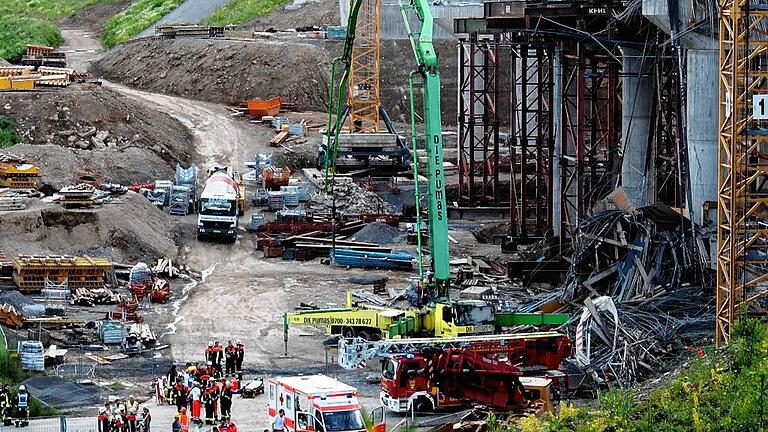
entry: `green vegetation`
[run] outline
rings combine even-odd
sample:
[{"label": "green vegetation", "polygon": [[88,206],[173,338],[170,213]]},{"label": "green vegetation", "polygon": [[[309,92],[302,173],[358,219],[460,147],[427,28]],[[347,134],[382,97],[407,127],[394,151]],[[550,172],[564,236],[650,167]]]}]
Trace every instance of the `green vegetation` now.
[{"label": "green vegetation", "polygon": [[260,16],[262,16],[284,5],[290,3],[290,0],[233,0],[220,8],[203,23],[209,25],[220,26],[232,24],[240,24],[248,22]]},{"label": "green vegetation", "polygon": [[25,44],[38,44],[56,47],[62,43],[63,39],[58,29],[49,22],[34,18],[23,17],[10,15],[4,15],[0,11],[0,58],[8,60],[12,62],[18,62],[26,51]]},{"label": "green vegetation", "polygon": [[130,7],[109,19],[105,24],[104,45],[111,48],[130,39],[155,23],[161,18],[181,4],[184,0],[137,0],[132,3]]},{"label": "green vegetation", "polygon": [[18,62],[25,51],[25,44],[39,44],[57,47],[63,42],[60,32],[52,23],[54,20],[71,15],[85,8],[101,3],[112,3],[118,0],[1,0],[0,5],[0,57],[13,62]]},{"label": "green vegetation", "polygon": [[52,21],[64,17],[72,15],[77,12],[88,7],[98,4],[107,3],[114,3],[119,0],[3,0],[0,3],[0,16],[13,15],[31,17],[48,21]]},{"label": "green vegetation", "polygon": [[[32,376],[22,370],[20,359],[16,356],[12,356],[4,347],[0,352],[0,382],[9,385],[14,394],[17,390],[20,383]],[[56,409],[50,406],[45,405],[33,395],[30,401],[29,411],[30,417],[51,416],[58,414]],[[3,345],[2,338],[0,336],[0,345]]]},{"label": "green vegetation", "polygon": [[[726,349],[717,351],[709,350],[704,358],[698,359],[678,377],[649,396],[648,400],[637,403],[631,390],[610,390],[600,395],[598,409],[562,405],[557,415],[550,415],[543,418],[527,417],[518,421],[516,429],[526,432],[632,432],[687,431],[704,432],[727,431],[768,431],[768,329],[764,323],[753,319],[745,319],[734,325],[732,345]],[[494,431],[511,428],[494,425]]]},{"label": "green vegetation", "polygon": [[[10,147],[21,142],[22,138],[18,135],[15,122],[9,117],[0,114],[0,149]],[[5,346],[3,345],[2,338],[0,338],[0,351],[5,351]]]}]

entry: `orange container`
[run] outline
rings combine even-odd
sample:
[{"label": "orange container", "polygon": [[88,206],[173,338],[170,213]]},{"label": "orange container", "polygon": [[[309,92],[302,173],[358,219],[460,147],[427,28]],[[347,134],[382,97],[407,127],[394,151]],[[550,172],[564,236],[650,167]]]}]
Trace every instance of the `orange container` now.
[{"label": "orange container", "polygon": [[266,116],[274,116],[278,115],[281,107],[281,100],[279,96],[265,100],[259,99],[252,99],[247,101],[247,108],[252,117],[259,118]]}]

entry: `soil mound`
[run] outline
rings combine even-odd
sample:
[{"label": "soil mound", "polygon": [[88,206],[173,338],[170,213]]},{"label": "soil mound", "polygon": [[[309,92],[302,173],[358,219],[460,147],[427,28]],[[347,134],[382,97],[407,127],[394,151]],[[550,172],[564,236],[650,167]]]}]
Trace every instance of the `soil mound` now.
[{"label": "soil mound", "polygon": [[[330,71],[330,61],[341,53],[343,43],[333,40],[313,40],[282,36],[273,40],[257,40],[249,41],[182,38],[172,40],[152,39],[126,44],[114,49],[92,66],[92,72],[110,80],[148,91],[231,105],[239,105],[248,98],[280,96],[286,101],[296,103],[304,110],[326,111],[328,78]],[[386,40],[381,42],[381,96],[384,107],[395,122],[409,123],[408,75],[416,64],[407,40]],[[440,57],[442,86],[441,95],[443,118],[447,124],[453,124],[456,117],[457,71],[457,51],[454,41],[436,41],[435,46]]]},{"label": "soil mound", "polygon": [[[119,262],[151,261],[161,257],[176,257],[179,226],[165,213],[152,205],[144,198],[132,191],[115,202],[84,210],[67,210],[56,204],[48,204],[34,200],[26,210],[0,213],[0,230],[4,235],[0,237],[0,248],[9,256],[20,254],[59,254],[105,256]],[[90,245],[84,250],[83,245]]]},{"label": "soil mound", "polygon": [[181,96],[223,104],[238,105],[248,98],[263,98],[280,96],[286,101],[299,103],[302,108],[322,110],[326,109],[327,79],[327,59],[322,50],[311,44],[263,41],[246,42],[226,40],[176,39],[172,40],[146,40],[123,45],[113,50],[92,66],[93,72],[110,80],[154,92]]},{"label": "soil mound", "polygon": [[101,3],[82,10],[71,16],[63,18],[56,23],[61,27],[83,29],[98,34],[103,34],[105,22],[111,17],[120,12],[131,4],[132,0],[120,0],[107,3]]},{"label": "soil mound", "polygon": [[55,189],[73,183],[78,174],[100,175],[107,181],[123,183],[142,182],[173,176],[177,161],[186,164],[191,161],[193,152],[193,137],[181,123],[168,115],[147,107],[111,89],[88,85],[71,87],[65,90],[28,93],[0,94],[0,112],[14,119],[20,134],[27,144],[13,147],[8,152],[25,156],[43,169],[43,182]]}]

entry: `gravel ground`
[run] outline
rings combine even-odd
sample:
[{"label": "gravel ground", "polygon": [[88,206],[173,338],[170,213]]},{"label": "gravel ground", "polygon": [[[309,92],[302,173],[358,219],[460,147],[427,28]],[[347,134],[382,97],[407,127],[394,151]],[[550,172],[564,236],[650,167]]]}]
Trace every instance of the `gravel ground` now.
[{"label": "gravel ground", "polygon": [[212,14],[220,7],[228,3],[231,0],[187,0],[157,22],[154,25],[140,33],[138,37],[144,37],[154,35],[155,27],[162,24],[179,23],[198,23]]}]

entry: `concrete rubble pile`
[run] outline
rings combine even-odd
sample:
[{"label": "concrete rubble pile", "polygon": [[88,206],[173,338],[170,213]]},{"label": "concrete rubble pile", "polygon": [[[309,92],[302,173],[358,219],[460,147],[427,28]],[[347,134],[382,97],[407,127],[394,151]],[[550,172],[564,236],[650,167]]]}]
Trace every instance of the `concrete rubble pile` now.
[{"label": "concrete rubble pile", "polygon": [[[394,214],[395,210],[391,206],[375,193],[364,189],[350,180],[346,181],[337,179],[334,188],[334,193],[336,196],[336,209],[338,214],[342,215],[369,214]],[[311,197],[310,208],[316,211],[322,211],[331,213],[333,205],[333,196],[320,192]]]}]

